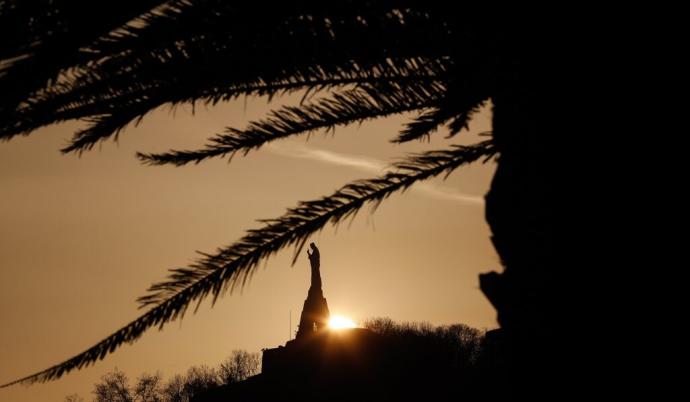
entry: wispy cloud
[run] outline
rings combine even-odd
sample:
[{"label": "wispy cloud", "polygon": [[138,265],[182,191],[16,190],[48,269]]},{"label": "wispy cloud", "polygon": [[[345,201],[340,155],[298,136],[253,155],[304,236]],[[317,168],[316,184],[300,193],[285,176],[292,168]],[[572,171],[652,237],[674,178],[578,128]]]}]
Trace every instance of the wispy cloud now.
[{"label": "wispy cloud", "polygon": [[[327,150],[310,147],[304,144],[284,143],[270,143],[264,148],[268,151],[274,154],[292,158],[312,160],[327,164],[341,166],[351,167],[364,172],[376,174],[381,174],[385,172],[390,165],[383,161],[373,158],[356,155],[332,152]],[[459,202],[478,206],[483,205],[484,201],[482,197],[461,192],[453,188],[426,182],[421,182],[412,186],[411,190],[416,192],[421,195],[436,199]]]}]

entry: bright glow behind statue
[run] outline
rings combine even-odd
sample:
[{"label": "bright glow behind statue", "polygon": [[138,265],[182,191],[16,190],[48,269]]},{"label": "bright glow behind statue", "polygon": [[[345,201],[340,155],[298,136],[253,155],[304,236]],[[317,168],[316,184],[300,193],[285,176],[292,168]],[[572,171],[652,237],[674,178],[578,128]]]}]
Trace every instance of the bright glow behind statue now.
[{"label": "bright glow behind statue", "polygon": [[328,325],[330,329],[336,329],[356,328],[357,324],[350,319],[346,317],[334,315],[329,319]]}]

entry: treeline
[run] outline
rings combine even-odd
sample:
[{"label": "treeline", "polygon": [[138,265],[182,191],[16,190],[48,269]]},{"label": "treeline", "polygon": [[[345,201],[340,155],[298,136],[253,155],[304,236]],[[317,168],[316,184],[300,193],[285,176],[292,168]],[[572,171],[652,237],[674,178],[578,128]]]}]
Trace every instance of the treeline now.
[{"label": "treeline", "polygon": [[[362,326],[386,338],[386,345],[392,353],[387,363],[398,370],[391,370],[390,374],[396,378],[382,379],[381,382],[407,380],[411,377],[419,384],[425,383],[433,385],[427,389],[438,390],[448,385],[456,385],[457,378],[466,379],[473,375],[481,359],[486,345],[484,332],[463,324],[436,326],[422,322],[396,322],[388,318],[374,318],[365,321]],[[185,375],[176,375],[165,382],[160,373],[152,374],[143,374],[130,384],[126,374],[118,370],[106,374],[94,386],[92,393],[94,402],[186,402],[209,389],[224,385],[240,382],[261,372],[261,357],[259,353],[252,353],[242,350],[236,350],[216,368],[203,365],[190,368]],[[85,402],[78,394],[66,397],[65,402]]]},{"label": "treeline", "polygon": [[[261,368],[261,358],[259,353],[252,353],[242,350],[236,350],[215,368],[204,365],[191,367],[184,375],[178,374],[165,381],[160,373],[151,374],[145,373],[140,376],[131,385],[127,374],[117,369],[102,376],[99,382],[95,384],[92,393],[94,402],[187,402],[194,396],[212,387],[240,382],[260,372]],[[82,402],[86,401],[79,395],[75,394],[65,397],[64,402]]]},{"label": "treeline", "polygon": [[369,400],[392,401],[439,401],[480,400],[487,387],[483,379],[491,377],[487,369],[487,358],[495,348],[487,341],[494,336],[463,324],[433,326],[427,323],[397,323],[387,318],[377,318],[364,323],[365,327],[384,336],[387,340],[384,344],[388,351],[384,358],[384,367],[369,393],[374,396]]},{"label": "treeline", "polygon": [[439,364],[461,370],[472,368],[476,365],[480,357],[484,343],[484,332],[463,324],[456,324],[441,326],[434,326],[426,322],[408,322],[398,323],[386,317],[369,319],[363,323],[363,327],[389,338],[394,342],[397,342],[401,349],[411,351],[422,351],[422,358],[427,359],[433,355],[435,364]]}]

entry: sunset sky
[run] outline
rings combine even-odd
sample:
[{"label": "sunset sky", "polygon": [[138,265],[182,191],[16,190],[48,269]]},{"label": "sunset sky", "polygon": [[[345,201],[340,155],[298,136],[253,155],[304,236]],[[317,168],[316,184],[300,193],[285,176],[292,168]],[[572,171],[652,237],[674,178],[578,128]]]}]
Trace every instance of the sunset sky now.
[{"label": "sunset sky", "polygon": [[[135,151],[151,152],[202,146],[206,138],[228,126],[243,127],[246,121],[259,118],[278,103],[267,104],[264,99],[244,99],[207,108],[180,107],[173,113],[166,107],[146,116],[140,125],[123,130],[118,143],[110,141],[80,157],[58,153],[80,124],[70,123],[44,128],[28,136],[0,144],[0,380],[1,384],[43,369],[81,352],[141,314],[135,301],[150,284],[165,277],[167,269],[183,266],[195,259],[195,250],[211,252],[240,238],[245,230],[260,227],[257,219],[277,217],[299,201],[327,195],[348,182],[381,174],[385,166],[407,153],[440,148],[449,143],[470,143],[477,140],[476,134],[490,129],[490,108],[486,108],[474,120],[470,131],[446,141],[443,132],[433,134],[432,142],[395,145],[389,143],[408,115],[337,129],[335,134],[316,133],[275,142],[244,157],[237,155],[230,164],[220,159],[180,168],[143,166],[134,156]],[[496,328],[495,312],[478,288],[478,273],[501,269],[484,218],[484,199],[496,162],[460,167],[446,179],[421,183],[404,193],[391,196],[373,215],[365,207],[352,222],[327,228],[310,239],[320,247],[323,288],[331,313],[349,317],[356,322],[384,315],[398,321],[428,321],[435,325],[462,323],[481,329]],[[266,261],[243,291],[222,297],[213,308],[207,300],[195,315],[191,313],[160,330],[150,330],[134,345],[127,345],[88,369],[72,372],[56,382],[0,389],[0,401],[62,401],[67,394],[77,393],[90,402],[93,384],[105,373],[117,367],[133,379],[145,372],[160,371],[166,379],[197,364],[216,365],[236,348],[255,352],[285,343],[294,332],[309,284],[309,264],[306,253],[291,267],[292,249],[287,249]]]}]

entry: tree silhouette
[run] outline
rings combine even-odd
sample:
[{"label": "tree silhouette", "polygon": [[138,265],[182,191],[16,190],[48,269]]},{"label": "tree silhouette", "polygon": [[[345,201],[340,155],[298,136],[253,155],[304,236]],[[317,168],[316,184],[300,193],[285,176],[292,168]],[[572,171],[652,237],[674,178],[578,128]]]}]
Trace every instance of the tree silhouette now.
[{"label": "tree silhouette", "polygon": [[184,389],[186,395],[190,398],[212,387],[219,385],[220,383],[217,370],[206,365],[202,365],[198,366],[194,366],[188,369],[185,380]]},{"label": "tree silhouette", "polygon": [[84,402],[84,400],[80,395],[76,394],[72,394],[65,397],[64,402]]},{"label": "tree silhouette", "polygon": [[246,380],[248,378],[259,373],[261,364],[261,356],[257,353],[251,353],[244,350],[233,350],[230,356],[223,361],[218,368],[218,374],[223,384],[230,384]]},{"label": "tree silhouette", "polygon": [[135,399],[142,402],[163,402],[161,397],[162,381],[162,377],[160,373],[153,374],[143,373],[137,380],[133,392]]},{"label": "tree silhouette", "polygon": [[134,402],[135,398],[130,388],[128,379],[125,373],[116,369],[112,372],[110,372],[102,376],[99,383],[95,384],[93,392],[96,402]]},{"label": "tree silhouette", "polygon": [[444,126],[452,138],[465,128],[475,112],[490,100],[493,105],[493,135],[482,142],[410,156],[381,177],[350,183],[329,196],[297,205],[229,246],[201,256],[192,266],[173,269],[167,279],[151,286],[139,302],[145,313],[96,345],[68,360],[15,382],[51,381],[70,371],[94,363],[127,342],[135,341],[144,331],[182,317],[192,303],[219,296],[245,284],[261,260],[288,246],[295,246],[295,259],[312,233],[353,215],[366,204],[377,205],[390,195],[423,180],[451,172],[462,165],[499,155],[497,171],[486,199],[486,217],[506,272],[481,276],[481,287],[497,310],[499,322],[509,338],[515,360],[538,366],[548,358],[548,344],[553,341],[552,321],[558,308],[552,264],[551,226],[553,219],[549,186],[553,122],[561,122],[556,102],[544,102],[552,92],[550,49],[543,38],[557,25],[512,19],[490,22],[468,16],[447,2],[408,0],[351,0],[332,2],[309,0],[270,3],[211,0],[141,1],[129,4],[112,0],[93,2],[69,0],[15,1],[0,4],[0,36],[10,39],[0,47],[0,138],[7,140],[53,123],[77,119],[87,123],[62,151],[78,154],[119,133],[162,104],[213,104],[247,95],[273,97],[294,93],[304,94],[300,106],[276,108],[264,119],[211,136],[208,145],[198,150],[175,150],[160,154],[137,154],[144,163],[181,165],[250,152],[273,140],[412,111],[418,113],[391,142],[426,140]]}]

